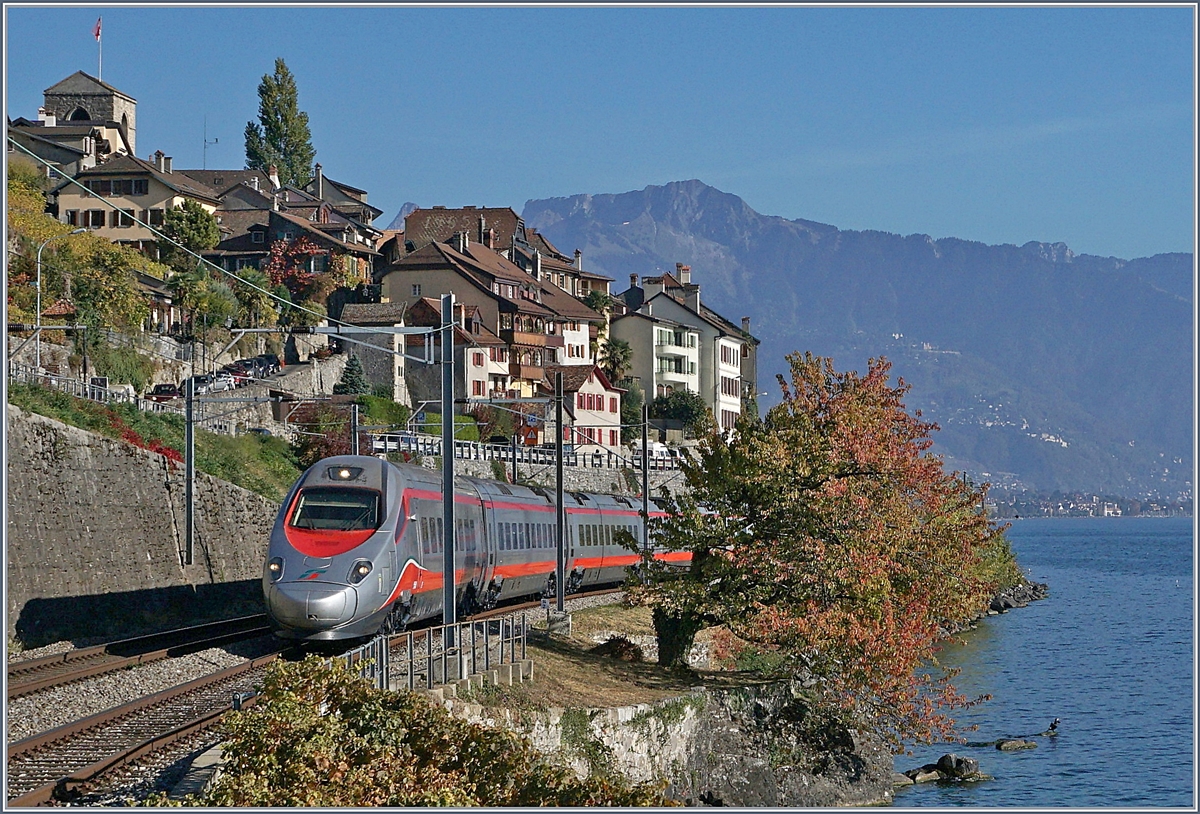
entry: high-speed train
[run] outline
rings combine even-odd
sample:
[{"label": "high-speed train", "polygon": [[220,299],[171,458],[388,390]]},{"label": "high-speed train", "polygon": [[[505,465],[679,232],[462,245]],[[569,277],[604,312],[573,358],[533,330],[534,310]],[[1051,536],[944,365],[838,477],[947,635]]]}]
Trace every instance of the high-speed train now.
[{"label": "high-speed train", "polygon": [[[274,522],[262,580],[267,611],[278,636],[309,641],[367,637],[443,613],[443,492],[440,472],[366,456],[335,456],[312,465],[290,490]],[[455,577],[459,612],[465,613],[515,597],[553,593],[556,564],[556,510],[553,491],[462,476],[455,481]],[[565,491],[566,539],[565,592],[570,593],[587,586],[618,582],[640,557],[620,543],[624,533],[642,540],[641,500],[601,494]],[[691,554],[659,551],[657,558],[686,563]],[[651,517],[663,514],[652,504]]]}]

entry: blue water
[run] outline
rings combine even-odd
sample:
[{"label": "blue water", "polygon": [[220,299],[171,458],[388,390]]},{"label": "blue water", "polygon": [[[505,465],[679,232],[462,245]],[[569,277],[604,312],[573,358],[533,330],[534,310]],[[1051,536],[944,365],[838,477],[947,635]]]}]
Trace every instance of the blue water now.
[{"label": "blue water", "polygon": [[1195,807],[1194,641],[1193,526],[1190,518],[1018,519],[1007,534],[1029,578],[1050,585],[1049,598],[980,622],[978,629],[964,634],[965,645],[947,647],[942,660],[963,670],[954,683],[969,696],[990,693],[994,699],[959,714],[960,721],[979,725],[966,739],[982,741],[1042,733],[1056,716],[1061,719],[1058,737],[1036,737],[1037,749],[1010,753],[952,743],[913,748],[913,756],[896,755],[897,772],[925,764],[948,752],[976,758],[992,781],[952,786],[925,784],[898,789],[896,807]]}]

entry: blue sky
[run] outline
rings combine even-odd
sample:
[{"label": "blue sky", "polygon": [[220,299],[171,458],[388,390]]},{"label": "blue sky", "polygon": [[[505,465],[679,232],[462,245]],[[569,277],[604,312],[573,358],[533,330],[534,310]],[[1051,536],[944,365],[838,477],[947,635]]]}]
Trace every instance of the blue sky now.
[{"label": "blue sky", "polygon": [[328,176],[368,190],[385,227],[403,203],[523,207],[528,198],[621,192],[693,177],[737,195],[762,214],[814,220],[844,228],[952,236],[992,243],[1065,242],[1077,253],[1137,257],[1195,246],[1193,8],[907,7],[546,8],[290,7],[8,7],[5,22],[6,113],[35,119],[43,90],[76,70],[97,73],[96,18],[103,15],[103,79],[138,100],[138,152],[144,157],[161,148],[180,167],[201,167],[206,116],[209,168],[243,166],[245,123],[257,117],[257,84],[281,55],[297,78],[301,108],[310,116],[316,155]]}]

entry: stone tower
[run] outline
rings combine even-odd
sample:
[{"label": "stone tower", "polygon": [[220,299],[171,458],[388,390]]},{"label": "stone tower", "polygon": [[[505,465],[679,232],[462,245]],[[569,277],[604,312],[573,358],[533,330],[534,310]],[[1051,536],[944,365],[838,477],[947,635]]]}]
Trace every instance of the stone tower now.
[{"label": "stone tower", "polygon": [[136,100],[106,83],[81,71],[78,71],[44,91],[44,108],[46,113],[57,117],[59,126],[67,126],[77,123],[90,123],[99,125],[114,124],[123,131],[131,154],[135,154],[136,138]]}]

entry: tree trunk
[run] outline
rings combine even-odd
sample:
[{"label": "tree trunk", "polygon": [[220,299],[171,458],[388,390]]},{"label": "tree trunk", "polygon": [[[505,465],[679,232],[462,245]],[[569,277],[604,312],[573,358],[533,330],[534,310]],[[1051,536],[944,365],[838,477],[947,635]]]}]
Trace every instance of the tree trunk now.
[{"label": "tree trunk", "polygon": [[658,665],[669,668],[687,668],[689,655],[697,632],[703,628],[703,622],[700,616],[688,613],[680,614],[669,614],[656,607],[653,611],[653,622],[658,642]]}]

